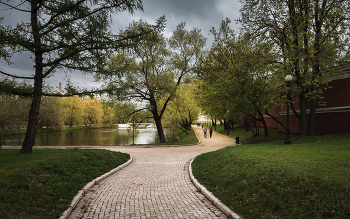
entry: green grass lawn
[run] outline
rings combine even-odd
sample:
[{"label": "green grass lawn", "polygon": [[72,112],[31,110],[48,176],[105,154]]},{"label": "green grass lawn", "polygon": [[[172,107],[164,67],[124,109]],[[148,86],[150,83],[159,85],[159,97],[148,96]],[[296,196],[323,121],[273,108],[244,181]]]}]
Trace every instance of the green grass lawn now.
[{"label": "green grass lawn", "polygon": [[[230,147],[198,156],[194,161],[192,166],[194,175],[198,181],[234,211],[247,219],[266,218],[350,218],[350,135],[329,135],[303,138],[292,138],[292,145],[284,145],[282,139],[265,142],[261,139],[262,143],[256,144],[244,144]],[[248,141],[252,140],[246,135],[244,139]],[[244,137],[244,131],[237,129]]]},{"label": "green grass lawn", "polygon": [[11,218],[59,218],[62,213],[67,209],[67,205],[71,202],[73,198],[88,182],[126,162],[131,157],[127,154],[102,150],[78,149],[33,149],[33,154],[20,154],[19,150],[11,149],[4,149],[0,151],[0,218],[4,219]]},{"label": "green grass lawn", "polygon": [[195,144],[199,142],[199,141],[193,129],[189,130],[187,130],[188,133],[185,132],[179,129],[177,129],[178,135],[179,133],[179,139],[180,137],[181,141],[178,141],[177,144],[186,145],[191,144]]}]

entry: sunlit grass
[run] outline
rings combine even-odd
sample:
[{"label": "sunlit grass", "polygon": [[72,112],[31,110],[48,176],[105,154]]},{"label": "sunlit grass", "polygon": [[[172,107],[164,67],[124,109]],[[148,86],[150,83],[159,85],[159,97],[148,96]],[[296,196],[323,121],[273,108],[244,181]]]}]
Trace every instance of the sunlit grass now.
[{"label": "sunlit grass", "polygon": [[248,144],[224,148],[218,151],[200,155],[193,161],[193,171],[196,178],[235,212],[248,218],[350,218],[350,135],[329,135],[323,136],[300,138],[294,138],[291,145],[283,145],[283,139],[257,144]]},{"label": "sunlit grass", "polygon": [[86,184],[99,176],[124,163],[131,157],[127,154],[102,150],[72,149],[34,149],[32,154],[20,154],[19,150],[9,149],[0,150],[0,218],[58,218],[67,209],[67,205],[71,202],[73,198]]},{"label": "sunlit grass", "polygon": [[187,130],[188,133],[185,132],[179,129],[177,129],[178,135],[179,133],[179,138],[182,140],[177,143],[184,145],[190,144],[194,144],[199,142],[199,141],[193,129],[189,130]]}]

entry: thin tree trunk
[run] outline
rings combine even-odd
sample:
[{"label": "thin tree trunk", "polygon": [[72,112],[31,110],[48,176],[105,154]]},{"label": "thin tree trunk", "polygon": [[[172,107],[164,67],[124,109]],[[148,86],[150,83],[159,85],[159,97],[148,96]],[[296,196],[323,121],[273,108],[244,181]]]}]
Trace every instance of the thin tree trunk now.
[{"label": "thin tree trunk", "polygon": [[300,120],[300,137],[304,137],[307,136],[307,127],[306,106],[305,91],[301,91],[300,95],[299,93],[299,98]]},{"label": "thin tree trunk", "polygon": [[191,114],[189,109],[188,114],[189,112],[189,119],[187,127],[187,130],[191,130],[192,120]]},{"label": "thin tree trunk", "polygon": [[233,120],[229,120],[229,123],[232,130],[232,131],[236,130],[234,128],[234,121]]},{"label": "thin tree trunk", "polygon": [[260,118],[259,122],[260,121],[263,123],[264,131],[265,136],[269,136],[268,131],[268,129],[264,118],[263,115],[260,110],[257,110],[258,113],[260,117]]},{"label": "thin tree trunk", "polygon": [[32,149],[35,144],[35,139],[37,122],[38,122],[37,118],[38,118],[41,99],[42,83],[42,79],[37,79],[37,77],[35,77],[34,90],[34,92],[31,106],[28,120],[28,124],[26,133],[25,138],[22,144],[22,147],[20,153],[31,153]]},{"label": "thin tree trunk", "polygon": [[245,117],[243,120],[244,127],[245,131],[246,132],[250,131],[250,128],[249,119]]}]

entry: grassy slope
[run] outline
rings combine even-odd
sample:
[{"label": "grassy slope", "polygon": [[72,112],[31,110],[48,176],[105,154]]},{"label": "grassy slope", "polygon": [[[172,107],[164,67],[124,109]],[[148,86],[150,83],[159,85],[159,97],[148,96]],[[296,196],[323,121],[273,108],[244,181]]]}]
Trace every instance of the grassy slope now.
[{"label": "grassy slope", "polygon": [[102,150],[89,150],[69,149],[65,150],[57,149],[34,149],[32,154],[20,154],[19,150],[9,149],[4,150],[0,150],[0,218],[57,218],[66,210],[67,206],[76,194],[80,190],[89,182],[97,177],[126,162],[131,157],[127,154]]},{"label": "grassy slope", "polygon": [[[294,138],[289,146],[283,145],[283,139],[257,144],[250,144],[228,147],[218,151],[205,154],[198,156],[193,163],[193,170],[195,177],[221,200],[233,210],[247,218],[350,218],[350,135],[332,135],[330,136],[321,136],[310,138]],[[252,141],[252,139],[238,129],[245,141]]]},{"label": "grassy slope", "polygon": [[199,141],[193,129],[189,130],[188,129],[188,134],[179,129],[177,129],[178,135],[179,133],[179,138],[182,140],[176,143],[178,144],[185,145],[190,144],[194,144],[199,142]]}]

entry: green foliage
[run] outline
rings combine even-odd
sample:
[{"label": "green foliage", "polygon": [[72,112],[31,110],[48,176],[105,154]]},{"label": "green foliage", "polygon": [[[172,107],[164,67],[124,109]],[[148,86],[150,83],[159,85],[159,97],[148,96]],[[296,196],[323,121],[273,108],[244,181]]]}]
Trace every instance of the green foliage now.
[{"label": "green foliage", "polygon": [[169,102],[167,109],[164,116],[164,125],[171,125],[180,128],[184,130],[192,130],[191,126],[193,122],[197,120],[200,112],[200,108],[198,106],[198,101],[195,95],[195,90],[196,88],[194,84],[182,84],[179,88],[173,100]]},{"label": "green foliage", "polygon": [[97,177],[126,162],[131,157],[127,154],[102,150],[87,150],[69,149],[65,150],[57,149],[40,149],[33,150],[33,154],[19,154],[17,150],[0,150],[0,218],[58,218],[66,210],[68,205],[76,194],[80,190],[89,182]]},{"label": "green foliage", "polygon": [[194,161],[192,166],[195,177],[209,190],[235,212],[242,215],[246,218],[347,218],[350,214],[350,189],[349,184],[350,176],[348,172],[350,167],[348,163],[350,139],[348,135],[332,135],[297,139],[289,146],[283,145],[283,139],[266,143],[235,146],[230,147],[198,156]]},{"label": "green foliage", "polygon": [[29,109],[30,105],[30,99],[12,95],[7,95],[5,94],[0,96],[0,103],[1,107],[0,114],[0,126],[1,130],[6,130],[10,131],[12,129],[18,129],[21,127],[25,126],[27,122]]},{"label": "green foliage", "polygon": [[83,101],[84,105],[84,115],[83,117],[85,126],[93,124],[100,125],[101,125],[103,118],[103,113],[102,102],[98,99],[97,98],[91,99],[90,97],[86,97]]},{"label": "green foliage", "polygon": [[61,99],[57,97],[43,97],[41,103],[41,107],[40,112],[38,118],[38,128],[42,128],[44,127],[48,128],[61,130],[64,129],[64,115],[62,103]]},{"label": "green foliage", "polygon": [[[26,97],[29,95],[27,94],[32,94],[33,92],[33,86],[26,80],[19,82],[18,80],[12,79],[12,80],[8,77],[0,77],[0,95],[9,95],[13,94],[22,95]],[[0,73],[2,73],[1,70]]]},{"label": "green foliage", "polygon": [[70,126],[71,127],[75,125],[80,125],[83,123],[84,109],[83,101],[77,96],[72,96],[74,97],[67,97],[62,99],[64,110],[65,120],[65,124]]},{"label": "green foliage", "polygon": [[[201,80],[198,84],[199,90],[198,96],[200,97],[201,105],[205,112],[213,118],[218,119],[238,121],[245,118],[256,118],[254,113],[263,109],[268,109],[272,107],[272,102],[277,89],[277,79],[274,75],[274,67],[273,63],[275,59],[273,50],[270,46],[270,41],[266,38],[262,37],[253,39],[247,34],[236,36],[233,31],[229,27],[230,19],[221,22],[221,27],[217,30],[213,28],[211,31],[214,36],[214,42],[208,54],[202,61],[202,65],[197,69],[198,75]],[[263,121],[264,117],[260,116],[259,120]]]},{"label": "green foliage", "polygon": [[109,112],[103,110],[103,106],[102,101],[96,98],[92,100],[89,96],[83,99],[76,96],[71,97],[66,97],[62,98],[62,102],[64,113],[64,118],[65,124],[71,127],[75,125],[80,125],[84,124],[86,126],[93,124],[96,125],[101,125],[103,120],[104,112],[107,113]]}]

